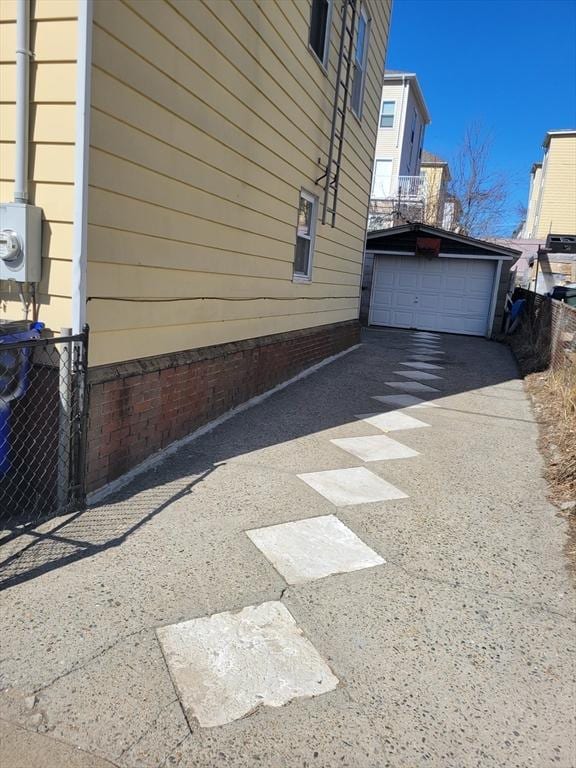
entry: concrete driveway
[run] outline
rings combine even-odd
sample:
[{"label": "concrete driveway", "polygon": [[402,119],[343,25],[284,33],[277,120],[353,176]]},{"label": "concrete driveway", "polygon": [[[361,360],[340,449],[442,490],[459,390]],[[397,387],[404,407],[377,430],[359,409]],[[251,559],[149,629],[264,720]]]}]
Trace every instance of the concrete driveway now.
[{"label": "concrete driveway", "polygon": [[[362,346],[207,433],[140,477],[111,500],[80,515],[52,522],[0,549],[1,669],[2,764],[14,768],[91,767],[298,768],[469,768],[574,768],[575,593],[563,553],[566,537],[565,521],[547,500],[533,414],[508,348],[482,339],[369,330]],[[408,394],[425,400],[425,407],[405,408],[387,398]]]}]

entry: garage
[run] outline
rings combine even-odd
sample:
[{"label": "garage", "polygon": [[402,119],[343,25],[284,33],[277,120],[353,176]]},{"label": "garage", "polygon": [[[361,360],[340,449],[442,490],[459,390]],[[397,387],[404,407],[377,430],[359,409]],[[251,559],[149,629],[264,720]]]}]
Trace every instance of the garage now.
[{"label": "garage", "polygon": [[516,250],[425,225],[412,224],[368,234],[364,269],[361,319],[368,325],[436,331],[489,337],[501,321],[510,267],[520,253]]}]

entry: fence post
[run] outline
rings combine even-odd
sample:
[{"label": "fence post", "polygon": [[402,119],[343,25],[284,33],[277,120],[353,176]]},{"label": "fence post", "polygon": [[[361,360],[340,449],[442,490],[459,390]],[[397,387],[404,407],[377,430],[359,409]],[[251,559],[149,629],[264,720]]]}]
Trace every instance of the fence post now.
[{"label": "fence post", "polygon": [[[69,492],[71,448],[70,440],[72,385],[72,342],[66,341],[61,346],[59,358],[59,417],[58,440],[57,489],[57,504],[59,512],[68,506]],[[69,337],[72,333],[72,328],[61,328],[60,332],[62,337]]]}]

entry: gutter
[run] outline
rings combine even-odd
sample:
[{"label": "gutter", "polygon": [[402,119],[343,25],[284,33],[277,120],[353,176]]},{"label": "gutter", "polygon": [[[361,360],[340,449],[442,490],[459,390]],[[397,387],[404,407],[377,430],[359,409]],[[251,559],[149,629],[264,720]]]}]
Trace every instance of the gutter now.
[{"label": "gutter", "polygon": [[30,97],[29,76],[31,52],[30,47],[30,0],[17,0],[16,23],[16,116],[14,201],[18,203],[28,203],[28,170],[29,148],[29,101]]},{"label": "gutter", "polygon": [[79,4],[78,27],[76,105],[74,193],[72,269],[72,334],[82,333],[86,320],[87,231],[88,193],[88,174],[90,127],[91,87],[92,36],[93,0],[80,0]]}]

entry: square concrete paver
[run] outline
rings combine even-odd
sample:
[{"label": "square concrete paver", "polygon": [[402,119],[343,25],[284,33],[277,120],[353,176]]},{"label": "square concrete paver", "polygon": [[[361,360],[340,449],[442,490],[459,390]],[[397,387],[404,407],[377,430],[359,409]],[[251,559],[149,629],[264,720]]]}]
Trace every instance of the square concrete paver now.
[{"label": "square concrete paver", "polygon": [[376,435],[374,436],[368,436],[336,439],[332,439],[331,442],[349,453],[366,462],[408,458],[418,455],[418,452],[384,435]]},{"label": "square concrete paver", "polygon": [[408,498],[407,494],[363,467],[332,470],[297,475],[301,479],[315,490],[337,506],[355,505],[404,498]]},{"label": "square concrete paver", "polygon": [[426,345],[414,345],[412,348],[412,353],[415,354],[443,355],[446,353],[440,348],[436,346]]},{"label": "square concrete paver", "polygon": [[430,363],[418,361],[409,361],[400,363],[400,365],[417,369],[428,370],[444,370],[444,367]]},{"label": "square concrete paver", "polygon": [[351,572],[383,564],[384,560],[363,542],[335,516],[327,515],[246,531],[247,535],[289,584],[297,584],[339,573]]},{"label": "square concrete paver", "polygon": [[242,609],[237,613],[225,612],[159,628],[157,634],[166,661],[183,707],[189,720],[196,719],[201,727],[221,726],[248,715],[261,706],[279,707],[296,698],[317,696],[337,688],[338,680],[314,647],[301,631],[290,613],[281,602],[272,601]]},{"label": "square concrete paver", "polygon": [[429,427],[430,425],[401,411],[397,410],[384,413],[380,413],[356,415],[356,417],[385,432],[414,429],[416,428]]},{"label": "square concrete paver", "polygon": [[416,361],[427,361],[444,362],[436,355],[425,353],[416,353],[411,355],[412,359]]},{"label": "square concrete paver", "polygon": [[441,380],[442,377],[423,371],[414,371],[416,370],[408,371],[396,370],[392,373],[411,379],[416,380]]},{"label": "square concrete paver", "polygon": [[395,394],[397,395],[378,396],[374,396],[371,398],[383,403],[396,406],[403,408],[413,408],[440,407],[432,402],[424,400],[415,396],[408,394]]},{"label": "square concrete paver", "polygon": [[440,391],[437,388],[414,381],[386,381],[384,385],[409,392],[432,393],[436,393]]}]

